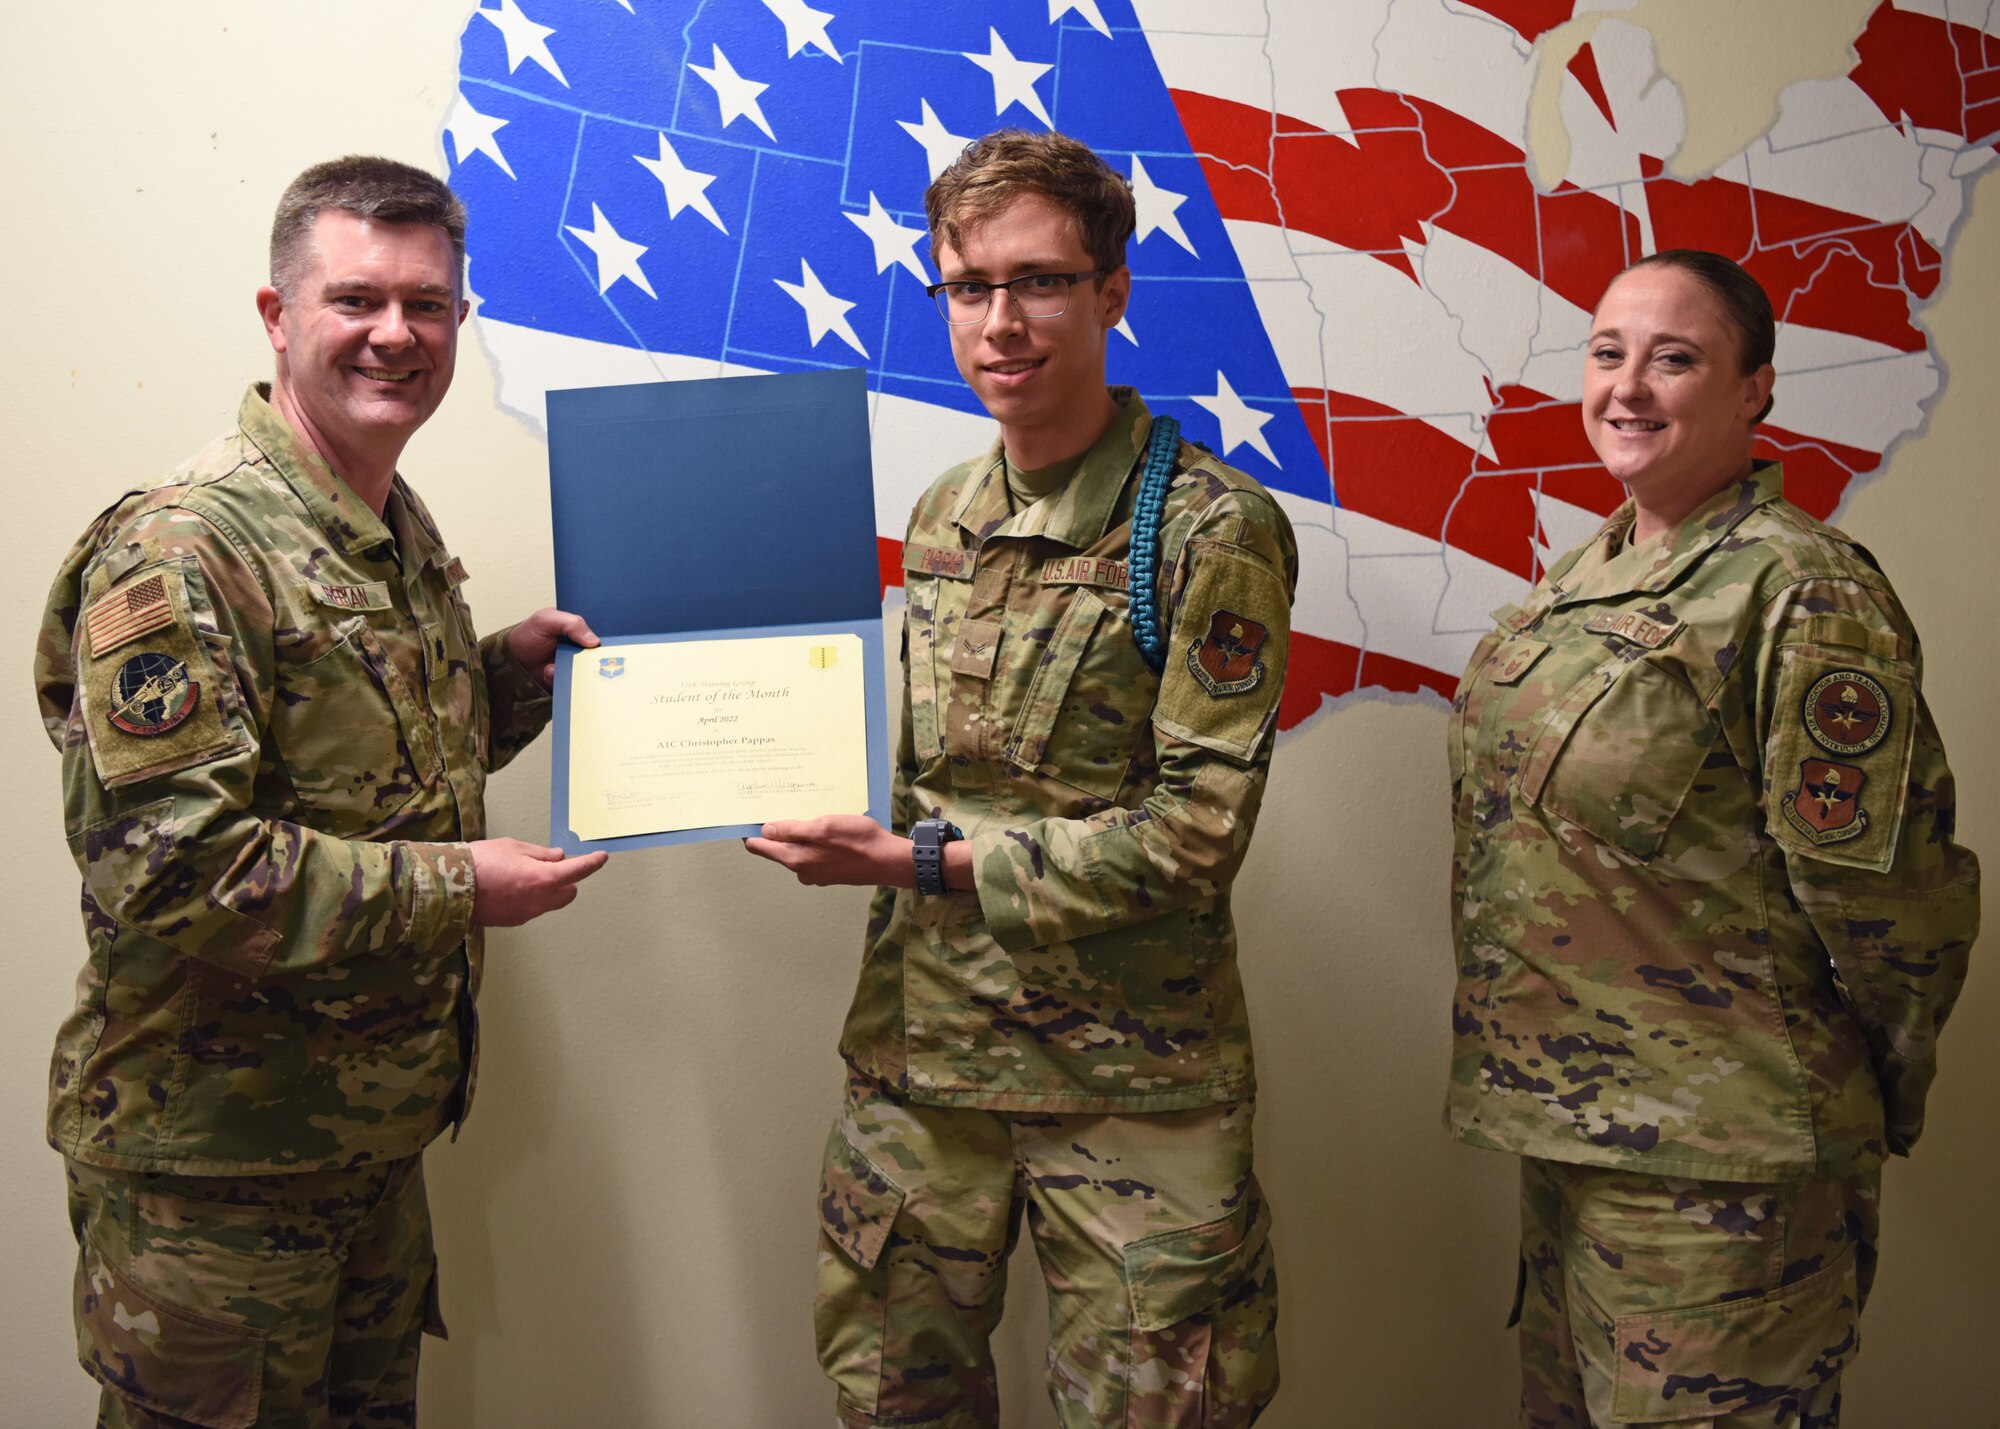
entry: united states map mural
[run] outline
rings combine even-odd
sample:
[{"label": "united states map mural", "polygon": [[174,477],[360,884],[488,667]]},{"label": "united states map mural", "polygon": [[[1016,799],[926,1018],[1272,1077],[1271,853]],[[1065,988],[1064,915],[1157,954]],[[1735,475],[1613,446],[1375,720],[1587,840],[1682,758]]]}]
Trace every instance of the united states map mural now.
[{"label": "united states map mural", "polygon": [[[1644,30],[1584,0],[972,0],[485,0],[465,27],[444,155],[471,212],[469,279],[507,406],[538,422],[550,386],[857,365],[869,372],[884,583],[900,580],[897,546],[910,505],[938,471],[984,447],[992,430],[954,373],[945,328],[924,296],[923,188],[970,138],[1004,125],[1059,128],[1088,142],[1131,179],[1138,206],[1130,316],[1111,340],[1110,373],[1280,496],[1301,536],[1303,573],[1283,725],[1291,729],[1350,692],[1448,692],[1487,619],[1621,499],[1583,440],[1577,412],[1589,312],[1610,277],[1639,254],[1676,245],[1716,249],[1742,261],[1769,289],[1780,318],[1778,408],[1763,430],[1763,454],[1783,458],[1792,499],[1823,517],[1922,420],[1942,381],[1922,319],[1944,276],[1952,235],[2000,131],[2000,9],[1981,0],[1901,0],[1866,16],[1846,75],[1790,86],[1771,127],[1741,152],[1690,182],[1670,171],[1689,119]],[[1543,59],[1571,150],[1562,182],[1539,189],[1524,147]]]}]

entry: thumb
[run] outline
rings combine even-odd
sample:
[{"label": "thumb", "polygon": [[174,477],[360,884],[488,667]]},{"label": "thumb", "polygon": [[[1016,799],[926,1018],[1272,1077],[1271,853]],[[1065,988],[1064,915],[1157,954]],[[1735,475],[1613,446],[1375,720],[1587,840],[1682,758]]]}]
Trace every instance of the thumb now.
[{"label": "thumb", "polygon": [[608,852],[600,850],[591,854],[564,860],[561,867],[554,871],[554,881],[558,886],[575,884],[599,870],[608,860]]}]

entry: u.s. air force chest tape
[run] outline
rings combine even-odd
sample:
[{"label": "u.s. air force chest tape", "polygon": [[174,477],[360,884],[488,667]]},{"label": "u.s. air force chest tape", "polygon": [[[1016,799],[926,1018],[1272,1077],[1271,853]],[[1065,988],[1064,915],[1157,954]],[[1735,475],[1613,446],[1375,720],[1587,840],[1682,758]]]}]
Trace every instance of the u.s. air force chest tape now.
[{"label": "u.s. air force chest tape", "polygon": [[1908,778],[1917,721],[1917,694],[1913,667],[1870,650],[1820,640],[1783,646],[1767,744],[1767,828],[1780,844],[1812,859],[1887,872],[1892,867],[1908,796]]},{"label": "u.s. air force chest tape", "polygon": [[1283,686],[1289,642],[1289,602],[1283,581],[1268,565],[1232,547],[1197,541],[1189,548],[1192,571],[1175,618],[1153,722],[1167,734],[1238,759],[1250,759],[1272,721]]},{"label": "u.s. air force chest tape", "polygon": [[96,593],[87,602],[77,635],[78,689],[92,759],[100,783],[109,788],[195,765],[235,747],[240,741],[223,717],[223,688],[208,647],[195,622],[207,599],[194,561],[180,560],[146,567]]}]

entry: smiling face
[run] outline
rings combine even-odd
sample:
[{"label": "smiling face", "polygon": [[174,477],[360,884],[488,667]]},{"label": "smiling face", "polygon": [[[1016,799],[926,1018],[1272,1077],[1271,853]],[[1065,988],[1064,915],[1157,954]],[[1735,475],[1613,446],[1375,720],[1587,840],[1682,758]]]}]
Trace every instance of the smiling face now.
[{"label": "smiling face", "polygon": [[[962,376],[1000,426],[1009,456],[1021,469],[1036,469],[1084,452],[1108,426],[1116,410],[1105,388],[1105,335],[1122,318],[1130,288],[1129,270],[1121,269],[1107,277],[1074,284],[1062,315],[1027,319],[1012,300],[996,292],[982,321],[949,327],[954,359]],[[1066,209],[1043,195],[1029,192],[961,233],[963,252],[942,241],[933,250],[942,281],[1002,282],[1032,273],[1074,273],[1096,269]]]},{"label": "smiling face", "polygon": [[348,483],[379,507],[374,485],[384,494],[403,444],[437,407],[452,382],[458,328],[467,311],[459,292],[453,246],[443,230],[429,225],[384,223],[330,208],[315,218],[310,243],[284,295],[272,286],[259,289],[258,302],[277,361],[272,402],[302,439],[321,453]]},{"label": "smiling face", "polygon": [[1616,278],[1598,306],[1588,350],[1581,414],[1587,437],[1607,471],[1630,490],[1640,513],[1639,538],[1675,522],[1750,470],[1754,420],[1769,395],[1775,371],[1767,364],[1746,375],[1741,369],[1741,341],[1717,300],[1697,277],[1668,266],[1646,264]]}]

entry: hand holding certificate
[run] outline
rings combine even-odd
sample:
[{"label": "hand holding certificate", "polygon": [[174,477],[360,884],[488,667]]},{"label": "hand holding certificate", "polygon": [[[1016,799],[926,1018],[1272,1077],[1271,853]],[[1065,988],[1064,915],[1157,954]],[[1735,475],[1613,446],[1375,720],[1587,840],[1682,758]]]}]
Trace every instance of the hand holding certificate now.
[{"label": "hand holding certificate", "polygon": [[556,391],[548,395],[558,598],[604,638],[596,650],[563,650],[557,668],[551,842],[572,851],[747,836],[767,821],[846,812],[888,822],[888,771],[879,584],[864,386],[858,370]]}]

